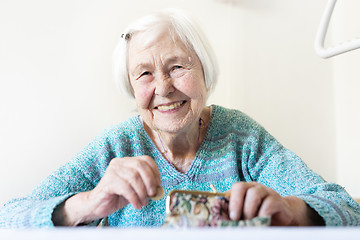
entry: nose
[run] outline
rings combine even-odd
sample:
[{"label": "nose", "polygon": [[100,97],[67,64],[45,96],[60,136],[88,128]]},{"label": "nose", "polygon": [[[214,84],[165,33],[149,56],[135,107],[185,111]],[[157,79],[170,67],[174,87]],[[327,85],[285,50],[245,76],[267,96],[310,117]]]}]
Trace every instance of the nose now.
[{"label": "nose", "polygon": [[173,79],[169,76],[165,74],[158,74],[160,75],[156,76],[155,87],[155,94],[159,96],[164,97],[168,96],[170,94],[175,91],[175,89],[173,85]]}]

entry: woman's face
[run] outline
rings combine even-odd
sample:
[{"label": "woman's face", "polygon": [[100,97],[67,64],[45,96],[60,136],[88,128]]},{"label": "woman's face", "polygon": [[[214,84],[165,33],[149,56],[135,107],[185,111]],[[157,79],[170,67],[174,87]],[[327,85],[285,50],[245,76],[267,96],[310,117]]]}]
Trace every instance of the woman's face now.
[{"label": "woman's face", "polygon": [[188,50],[184,44],[177,38],[173,40],[168,32],[165,31],[151,41],[148,41],[145,34],[141,33],[135,34],[130,41],[128,51],[128,68],[131,85],[133,89],[138,110],[146,125],[153,130],[158,130],[170,133],[176,133],[193,129],[197,126],[199,117],[205,105],[207,93],[204,78],[202,66],[196,54]]}]

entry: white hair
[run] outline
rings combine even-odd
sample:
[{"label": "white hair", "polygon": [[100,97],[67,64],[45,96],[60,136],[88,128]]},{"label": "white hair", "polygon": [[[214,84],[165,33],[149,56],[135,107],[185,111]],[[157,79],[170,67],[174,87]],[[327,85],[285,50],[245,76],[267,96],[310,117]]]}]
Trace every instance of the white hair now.
[{"label": "white hair", "polygon": [[127,64],[127,55],[128,45],[133,35],[140,32],[152,34],[148,37],[154,37],[154,31],[161,31],[165,25],[174,40],[177,35],[188,49],[196,54],[202,65],[208,96],[214,88],[217,82],[218,68],[216,59],[211,47],[206,38],[197,24],[189,15],[182,11],[172,9],[168,9],[160,12],[143,17],[128,26],[123,33],[114,53],[113,60],[113,67],[115,80],[117,85],[124,94],[134,99],[134,94],[130,82]]}]

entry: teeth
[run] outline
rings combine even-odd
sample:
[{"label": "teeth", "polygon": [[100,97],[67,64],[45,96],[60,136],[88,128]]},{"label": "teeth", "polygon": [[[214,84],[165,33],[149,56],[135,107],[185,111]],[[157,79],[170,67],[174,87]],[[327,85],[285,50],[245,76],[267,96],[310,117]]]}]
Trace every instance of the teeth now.
[{"label": "teeth", "polygon": [[166,106],[160,106],[157,108],[161,111],[165,111],[172,110],[180,106],[183,102],[179,102]]}]

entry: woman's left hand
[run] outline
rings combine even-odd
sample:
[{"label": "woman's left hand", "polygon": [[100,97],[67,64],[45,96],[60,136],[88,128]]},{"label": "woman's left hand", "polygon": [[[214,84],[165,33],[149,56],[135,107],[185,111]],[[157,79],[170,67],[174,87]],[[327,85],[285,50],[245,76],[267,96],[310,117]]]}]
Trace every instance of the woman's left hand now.
[{"label": "woman's left hand", "polygon": [[231,188],[229,208],[230,217],[232,220],[249,219],[259,216],[271,216],[271,225],[276,226],[301,226],[318,225],[322,223],[321,217],[301,199],[293,196],[289,196],[283,197],[273,190],[257,182],[237,182]]}]

